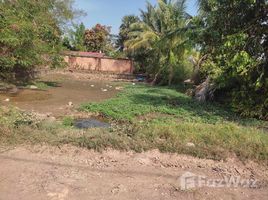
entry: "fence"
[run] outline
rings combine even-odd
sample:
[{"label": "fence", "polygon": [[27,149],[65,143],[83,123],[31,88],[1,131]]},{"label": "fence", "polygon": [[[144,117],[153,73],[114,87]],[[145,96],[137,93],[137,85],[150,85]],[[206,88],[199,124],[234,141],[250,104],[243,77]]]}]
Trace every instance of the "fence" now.
[{"label": "fence", "polygon": [[103,56],[105,55],[100,53],[82,52],[64,52],[64,59],[67,64],[68,62],[69,68],[74,69],[80,70],[97,71],[109,72],[113,73],[122,74],[132,74],[133,72],[133,61],[128,59],[115,59]]}]

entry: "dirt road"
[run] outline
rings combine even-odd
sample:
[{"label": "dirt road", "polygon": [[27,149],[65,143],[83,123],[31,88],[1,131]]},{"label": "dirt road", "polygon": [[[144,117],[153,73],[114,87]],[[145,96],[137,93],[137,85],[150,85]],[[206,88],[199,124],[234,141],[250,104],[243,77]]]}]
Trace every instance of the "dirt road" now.
[{"label": "dirt road", "polygon": [[[44,199],[59,200],[70,200],[77,199],[81,200],[96,199],[165,199],[181,199],[185,200],[190,199],[221,199],[225,200],[234,199],[268,199],[268,172],[267,167],[260,166],[252,162],[248,162],[244,164],[234,159],[223,162],[219,162],[208,160],[204,160],[182,155],[164,154],[154,151],[138,154],[130,152],[121,152],[110,150],[100,153],[70,146],[60,147],[37,146],[33,147],[19,147],[11,149],[0,147],[0,200],[40,200]],[[224,176],[238,176],[242,179],[253,179],[258,180],[255,188],[244,188],[240,187],[236,188],[215,188],[207,187],[197,188],[185,191],[180,189],[181,179],[178,178],[186,172],[189,172],[207,177],[207,179],[223,179]]]}]

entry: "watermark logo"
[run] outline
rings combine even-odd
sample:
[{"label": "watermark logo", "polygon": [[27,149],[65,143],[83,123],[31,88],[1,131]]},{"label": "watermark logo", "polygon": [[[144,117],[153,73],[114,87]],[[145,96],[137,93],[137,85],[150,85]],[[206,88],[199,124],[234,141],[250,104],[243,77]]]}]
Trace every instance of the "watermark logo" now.
[{"label": "watermark logo", "polygon": [[240,188],[238,187],[245,188],[255,188],[257,187],[257,183],[258,181],[254,179],[244,179],[239,176],[225,176],[221,179],[211,179],[205,176],[197,175],[193,173],[189,172],[185,172],[179,179],[180,189],[183,190],[190,190],[204,187],[219,188]]}]

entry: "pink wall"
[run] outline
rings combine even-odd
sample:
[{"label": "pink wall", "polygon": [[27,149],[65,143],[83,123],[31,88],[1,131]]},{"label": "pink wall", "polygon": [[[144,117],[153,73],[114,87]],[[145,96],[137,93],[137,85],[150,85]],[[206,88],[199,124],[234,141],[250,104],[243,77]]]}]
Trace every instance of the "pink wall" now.
[{"label": "pink wall", "polygon": [[131,60],[127,59],[115,59],[103,57],[99,57],[83,56],[84,57],[79,56],[67,55],[63,57],[65,58],[64,59],[67,64],[68,62],[69,68],[82,70],[97,71],[109,72],[122,74],[133,73],[133,63]]}]

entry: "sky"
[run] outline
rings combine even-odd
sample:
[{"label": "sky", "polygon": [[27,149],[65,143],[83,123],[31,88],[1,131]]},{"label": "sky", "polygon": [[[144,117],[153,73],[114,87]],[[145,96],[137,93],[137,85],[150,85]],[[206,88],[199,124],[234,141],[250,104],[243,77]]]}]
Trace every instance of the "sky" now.
[{"label": "sky", "polygon": [[[80,17],[79,22],[83,22],[85,24],[86,28],[90,28],[96,24],[99,23],[103,25],[111,26],[113,35],[119,33],[119,27],[121,24],[121,19],[126,15],[132,14],[139,15],[140,13],[140,9],[144,9],[146,5],[146,0],[75,0],[75,7],[84,10],[87,14],[86,16]],[[196,15],[197,11],[196,0],[187,0],[187,12],[192,15]],[[156,4],[157,0],[147,0],[153,4]]]}]

